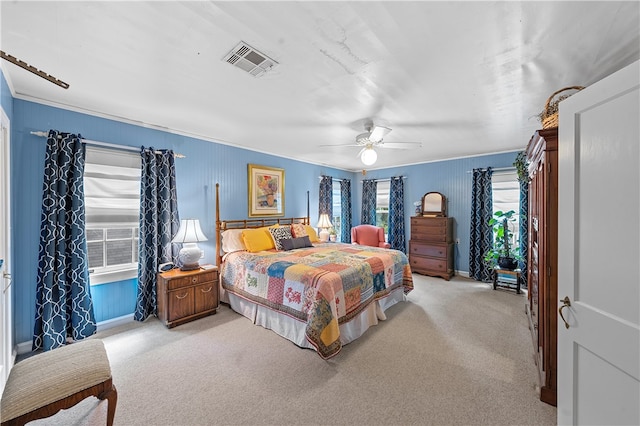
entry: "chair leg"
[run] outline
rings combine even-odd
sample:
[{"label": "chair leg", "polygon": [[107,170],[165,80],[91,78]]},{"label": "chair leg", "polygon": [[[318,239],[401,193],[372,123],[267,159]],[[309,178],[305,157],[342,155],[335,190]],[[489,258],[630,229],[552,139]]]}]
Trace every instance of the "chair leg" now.
[{"label": "chair leg", "polygon": [[111,382],[111,387],[107,390],[99,395],[98,394],[98,399],[102,400],[107,399],[107,417],[106,426],[112,426],[114,420],[117,402],[117,390],[115,386]]}]

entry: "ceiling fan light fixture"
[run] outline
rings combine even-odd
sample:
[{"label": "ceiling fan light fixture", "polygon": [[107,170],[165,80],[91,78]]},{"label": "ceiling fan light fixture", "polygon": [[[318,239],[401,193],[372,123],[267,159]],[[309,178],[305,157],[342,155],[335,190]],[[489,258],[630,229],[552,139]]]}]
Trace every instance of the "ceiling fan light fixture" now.
[{"label": "ceiling fan light fixture", "polygon": [[377,160],[377,154],[375,150],[370,146],[366,148],[362,152],[361,156],[361,160],[363,164],[369,166],[374,164]]}]

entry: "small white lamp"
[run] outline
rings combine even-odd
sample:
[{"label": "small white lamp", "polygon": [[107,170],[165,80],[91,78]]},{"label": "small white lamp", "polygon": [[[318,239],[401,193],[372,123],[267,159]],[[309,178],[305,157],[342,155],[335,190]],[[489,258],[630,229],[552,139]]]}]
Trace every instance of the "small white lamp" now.
[{"label": "small white lamp", "polygon": [[377,154],[375,150],[370,146],[368,146],[362,151],[361,158],[362,163],[368,166],[372,165],[376,162],[377,158]]},{"label": "small white lamp", "polygon": [[327,242],[329,239],[329,233],[328,228],[331,228],[332,226],[331,222],[329,218],[328,214],[321,214],[318,222],[317,227],[321,229],[318,236],[321,242]]},{"label": "small white lamp", "polygon": [[186,219],[182,220],[178,231],[171,242],[174,243],[182,243],[183,246],[179,253],[178,258],[180,265],[180,269],[184,271],[199,269],[199,260],[203,253],[195,243],[208,240],[200,228],[199,220],[195,219]]}]

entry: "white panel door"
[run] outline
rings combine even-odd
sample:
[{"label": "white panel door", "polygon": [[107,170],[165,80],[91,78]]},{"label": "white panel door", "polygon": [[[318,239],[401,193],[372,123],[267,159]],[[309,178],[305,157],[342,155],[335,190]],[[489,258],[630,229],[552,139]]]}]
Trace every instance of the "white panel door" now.
[{"label": "white panel door", "polygon": [[569,298],[571,306],[562,308],[564,302],[556,301],[564,319],[558,317],[558,424],[601,425],[640,425],[640,419],[640,118],[640,68],[637,62],[576,94],[561,103],[559,117],[559,238],[558,299]]}]

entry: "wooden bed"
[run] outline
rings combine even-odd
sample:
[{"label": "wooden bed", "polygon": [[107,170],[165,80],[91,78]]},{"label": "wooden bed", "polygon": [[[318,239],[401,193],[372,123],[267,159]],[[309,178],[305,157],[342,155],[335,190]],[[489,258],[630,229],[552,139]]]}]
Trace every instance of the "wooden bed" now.
[{"label": "wooden bed", "polygon": [[216,184],[216,241],[217,263],[220,271],[221,301],[256,324],[272,330],[301,347],[314,349],[325,360],[338,354],[342,346],[358,338],[371,326],[386,318],[384,312],[391,306],[406,299],[406,294],[414,288],[407,256],[400,251],[352,244],[314,242],[299,248],[255,250],[225,242],[224,238],[237,239],[258,232],[269,233],[268,227],[290,227],[296,224],[309,226],[309,203],[307,198],[307,217],[221,220],[219,205],[219,184]]}]

